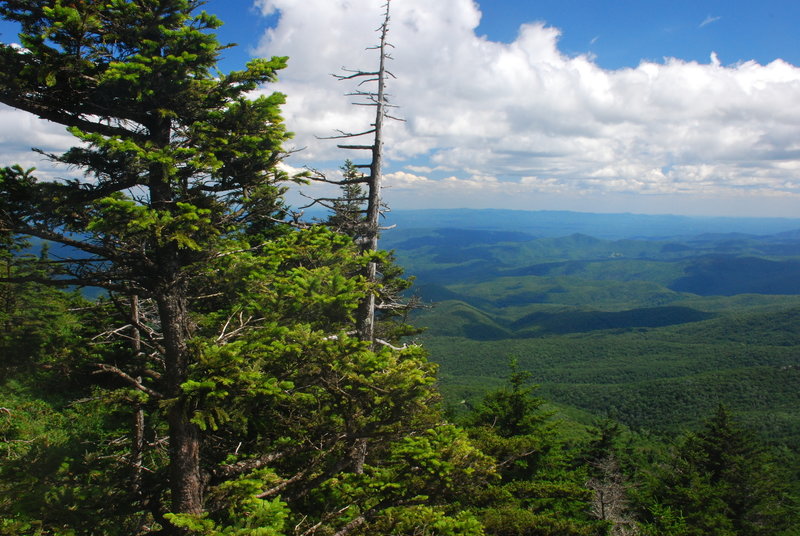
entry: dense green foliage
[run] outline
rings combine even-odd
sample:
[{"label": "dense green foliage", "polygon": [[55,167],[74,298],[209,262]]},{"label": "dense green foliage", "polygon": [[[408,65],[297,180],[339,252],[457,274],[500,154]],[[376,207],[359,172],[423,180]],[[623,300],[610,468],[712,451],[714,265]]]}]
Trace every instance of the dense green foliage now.
[{"label": "dense green foliage", "polygon": [[735,423],[726,409],[720,406],[698,432],[684,437],[674,446],[673,452],[647,478],[648,521],[645,525],[649,534],[698,536],[712,534],[723,536],[773,536],[795,534],[800,530],[792,513],[799,505],[789,494],[787,472],[772,459],[750,433]]},{"label": "dense green foliage", "polygon": [[586,472],[570,463],[570,454],[562,451],[557,437],[555,423],[543,408],[543,401],[532,394],[534,389],[527,385],[530,375],[517,369],[516,361],[512,361],[510,375],[505,385],[487,394],[479,404],[467,415],[465,422],[475,443],[485,452],[497,460],[500,483],[482,491],[475,501],[487,534],[502,535],[510,534],[529,535],[588,535],[601,533],[603,525],[591,516],[589,505],[592,494],[586,485]]},{"label": "dense green foliage", "polygon": [[[210,482],[204,516],[166,516],[196,534],[291,534],[290,526],[319,533],[467,535],[586,535],[615,534],[692,535],[725,528],[720,534],[760,534],[754,524],[784,529],[763,534],[790,534],[797,525],[792,473],[777,465],[764,446],[720,409],[699,432],[679,437],[672,446],[609,424],[583,432],[553,415],[515,360],[506,381],[467,408],[457,428],[437,413],[432,371],[418,347],[375,353],[343,332],[331,339],[316,323],[348,325],[347,310],[355,308],[358,282],[341,278],[332,295],[319,292],[333,280],[331,270],[356,270],[363,260],[346,238],[318,228],[305,232],[289,232],[270,241],[270,255],[252,257],[248,266],[226,266],[253,275],[225,280],[242,291],[256,285],[284,292],[248,293],[253,311],[274,311],[263,328],[222,347],[198,337],[195,342],[202,356],[184,388],[198,408],[193,418],[209,433],[205,443]],[[4,339],[4,356],[30,335],[41,342],[38,353],[20,349],[16,361],[3,364],[0,430],[4,455],[0,470],[2,534],[125,534],[155,531],[154,519],[139,509],[130,461],[131,400],[160,405],[91,373],[98,354],[112,350],[102,343],[89,353],[86,342],[99,327],[90,321],[102,311],[113,314],[107,301],[85,302],[78,296],[29,284],[15,287],[18,325],[26,327]],[[151,432],[138,494],[163,490],[166,457],[164,427]],[[730,513],[728,504],[743,504],[741,516]],[[361,467],[347,464],[363,452]],[[353,437],[368,438],[364,452]],[[46,311],[47,323],[33,322]]]},{"label": "dense green foliage", "polygon": [[[521,369],[530,371],[549,400],[600,415],[612,415],[631,426],[673,433],[697,424],[721,402],[732,408],[767,441],[794,445],[800,438],[800,415],[797,411],[798,331],[800,296],[773,292],[795,292],[791,285],[763,266],[783,266],[792,280],[796,278],[797,236],[791,233],[769,236],[722,235],[675,238],[603,240],[583,235],[539,238],[519,232],[448,229],[431,232],[412,228],[389,239],[399,258],[417,277],[417,293],[435,305],[419,314],[416,321],[427,328],[422,340],[440,365],[443,387],[448,400],[477,399],[504,374],[505,355],[517,354]],[[686,292],[687,280],[708,268],[721,274],[715,285],[702,286],[701,294]],[[769,294],[749,293],[772,286]]]},{"label": "dense green foliage", "polygon": [[[252,61],[245,70],[224,75],[214,69],[222,47],[212,34],[220,21],[196,10],[200,3],[193,0],[79,2],[7,0],[0,5],[0,14],[22,26],[21,48],[8,43],[0,47],[0,101],[66,126],[78,144],[63,154],[48,155],[52,161],[78,171],[78,178],[51,181],[13,165],[0,170],[0,228],[4,249],[4,333],[3,440],[8,447],[2,468],[3,530],[12,533],[72,534],[248,534],[373,532],[375,526],[417,526],[427,516],[444,532],[479,525],[454,506],[462,485],[441,489],[441,482],[492,474],[492,463],[437,413],[433,369],[419,346],[392,346],[402,328],[387,331],[388,343],[373,349],[352,334],[355,311],[366,296],[387,294],[407,286],[382,252],[362,253],[348,237],[316,226],[299,231],[280,224],[284,175],[277,168],[287,134],[279,114],[282,94],[254,97],[251,92],[275,79],[286,58]],[[60,260],[26,259],[14,254],[29,236],[57,245]],[[49,286],[101,287],[106,292],[97,302],[83,303],[78,295],[50,294]],[[384,282],[371,282],[359,274],[374,262],[386,266]],[[435,460],[428,470],[415,475],[416,459]]]}]

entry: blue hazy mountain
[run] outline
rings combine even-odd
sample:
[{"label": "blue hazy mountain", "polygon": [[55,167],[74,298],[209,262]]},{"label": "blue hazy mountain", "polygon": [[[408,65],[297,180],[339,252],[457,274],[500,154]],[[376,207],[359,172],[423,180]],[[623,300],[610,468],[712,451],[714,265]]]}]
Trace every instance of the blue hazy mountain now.
[{"label": "blue hazy mountain", "polygon": [[800,219],[775,218],[696,217],[672,215],[648,215],[627,213],[615,214],[604,214],[563,211],[533,211],[494,209],[427,209],[423,210],[394,210],[387,215],[386,222],[398,229],[434,229],[451,228],[520,233],[538,236],[563,236],[576,233],[585,234],[599,238],[649,238],[722,234],[771,235],[781,233],[800,232]]}]

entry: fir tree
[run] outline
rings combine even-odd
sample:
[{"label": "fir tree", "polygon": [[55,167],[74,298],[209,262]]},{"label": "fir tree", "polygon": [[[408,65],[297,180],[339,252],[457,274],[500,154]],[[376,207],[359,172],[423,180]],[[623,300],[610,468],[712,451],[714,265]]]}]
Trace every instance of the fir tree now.
[{"label": "fir tree", "polygon": [[339,198],[333,200],[330,207],[332,213],[325,223],[333,229],[351,236],[357,244],[363,238],[365,229],[365,207],[366,197],[361,181],[363,174],[359,172],[352,161],[347,159],[341,168],[342,174],[341,194]]},{"label": "fir tree", "polygon": [[589,519],[588,515],[591,492],[584,487],[585,477],[580,471],[574,470],[562,451],[552,414],[543,408],[544,400],[534,395],[535,387],[529,385],[531,374],[518,368],[516,359],[510,361],[510,374],[506,385],[488,394],[467,418],[469,433],[479,448],[495,459],[501,480],[497,486],[489,487],[476,496],[477,513],[489,535],[523,535],[540,536],[595,535],[601,530],[601,525]]},{"label": "fir tree", "polygon": [[688,434],[681,439],[667,464],[653,475],[650,491],[650,534],[682,534],[696,536],[708,534],[746,536],[795,534],[799,519],[789,494],[785,474],[773,462],[763,447],[752,434],[735,422],[727,409],[721,405],[697,433]]}]

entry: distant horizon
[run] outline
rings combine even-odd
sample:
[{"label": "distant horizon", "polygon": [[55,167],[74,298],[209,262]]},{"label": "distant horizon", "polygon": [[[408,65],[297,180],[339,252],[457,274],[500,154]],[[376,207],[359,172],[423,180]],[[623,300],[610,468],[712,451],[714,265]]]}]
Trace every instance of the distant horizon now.
[{"label": "distant horizon", "polygon": [[[483,212],[495,211],[501,212],[548,213],[583,214],[587,215],[616,216],[657,217],[667,217],[691,219],[770,220],[793,221],[800,223],[800,216],[757,216],[747,215],[739,216],[727,215],[663,213],[651,213],[628,211],[611,211],[613,212],[564,209],[535,209],[513,208],[483,207],[441,207],[411,208],[407,207],[397,208],[389,207],[385,217],[390,218],[392,213],[403,212],[448,212],[464,212],[468,211]],[[321,208],[305,209],[306,214],[316,215],[331,212]]]},{"label": "distant horizon", "polygon": [[744,235],[756,237],[777,237],[787,234],[800,236],[800,218],[764,217],[708,217],[667,214],[607,213],[554,210],[526,210],[479,208],[475,209],[399,209],[387,214],[385,221],[389,228],[382,236],[383,246],[391,250],[396,240],[402,240],[405,233],[420,229],[435,230],[457,229],[522,233],[534,236],[560,237],[578,234],[607,239],[659,239],[681,237],[697,237],[703,235]]},{"label": "distant horizon", "polygon": [[758,219],[795,220],[800,221],[800,215],[795,217],[783,216],[741,216],[719,215],[699,215],[672,213],[649,213],[629,211],[625,212],[613,212],[581,210],[561,209],[529,209],[486,207],[479,208],[473,207],[435,208],[403,208],[391,209],[390,212],[435,211],[498,211],[521,212],[564,213],[582,214],[634,216],[671,217],[693,219]]}]

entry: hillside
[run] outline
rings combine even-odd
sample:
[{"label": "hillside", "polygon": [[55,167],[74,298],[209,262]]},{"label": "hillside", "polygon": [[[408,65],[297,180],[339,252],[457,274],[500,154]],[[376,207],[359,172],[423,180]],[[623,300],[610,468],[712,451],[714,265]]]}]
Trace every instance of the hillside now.
[{"label": "hillside", "polygon": [[[549,213],[421,211],[405,221],[411,226],[386,233],[384,246],[395,250],[400,263],[416,278],[415,293],[431,306],[417,313],[416,322],[427,329],[421,338],[441,368],[442,388],[452,405],[477,398],[506,374],[508,357],[515,356],[522,367],[532,372],[544,396],[555,403],[600,415],[611,415],[630,426],[671,433],[695,424],[721,401],[731,407],[767,439],[782,443],[800,440],[800,397],[796,388],[800,375],[800,238],[800,220],[750,220]],[[556,236],[558,217],[563,218],[564,235]],[[755,234],[760,230],[776,231],[768,234]]]}]

